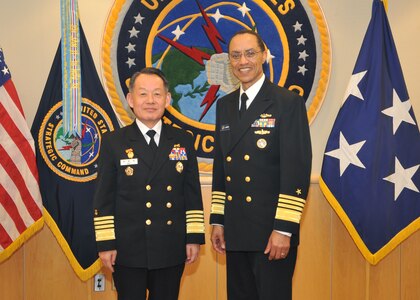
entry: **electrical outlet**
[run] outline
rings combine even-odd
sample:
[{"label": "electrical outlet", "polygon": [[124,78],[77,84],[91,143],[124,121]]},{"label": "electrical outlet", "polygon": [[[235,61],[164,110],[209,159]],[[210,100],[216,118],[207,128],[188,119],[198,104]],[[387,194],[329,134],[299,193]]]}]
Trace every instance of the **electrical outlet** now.
[{"label": "electrical outlet", "polygon": [[94,277],[94,291],[98,292],[99,291],[104,291],[105,289],[105,278],[104,274],[96,274]]}]

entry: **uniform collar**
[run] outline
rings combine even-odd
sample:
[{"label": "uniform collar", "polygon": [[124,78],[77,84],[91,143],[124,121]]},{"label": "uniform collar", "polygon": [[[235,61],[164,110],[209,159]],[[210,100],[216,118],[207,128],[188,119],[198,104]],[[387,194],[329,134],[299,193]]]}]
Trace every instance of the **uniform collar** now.
[{"label": "uniform collar", "polygon": [[265,80],[265,74],[263,74],[260,79],[256,82],[250,87],[245,91],[244,91],[242,86],[241,84],[240,91],[240,96],[244,92],[246,92],[247,97],[248,95],[248,100],[247,102],[249,106],[251,102],[252,102],[260,90]]},{"label": "uniform collar", "polygon": [[156,133],[154,137],[156,143],[157,145],[160,143],[158,143],[160,139],[162,128],[162,120],[159,120],[155,125],[153,128],[149,128],[143,123],[138,119],[136,117],[136,123],[139,129],[145,138],[148,144],[150,140],[150,138],[147,134],[148,131],[150,130],[154,130]]}]

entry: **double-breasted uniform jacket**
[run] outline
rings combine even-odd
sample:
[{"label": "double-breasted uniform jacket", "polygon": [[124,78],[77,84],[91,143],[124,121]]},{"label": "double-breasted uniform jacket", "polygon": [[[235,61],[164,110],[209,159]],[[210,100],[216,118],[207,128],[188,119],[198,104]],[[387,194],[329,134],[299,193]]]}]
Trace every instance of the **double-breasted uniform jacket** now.
[{"label": "double-breasted uniform jacket", "polygon": [[215,142],[215,155],[213,169],[212,201],[210,223],[223,225],[227,251],[264,251],[271,233],[275,230],[292,233],[291,245],[296,246],[299,242],[299,226],[309,187],[312,155],[309,128],[304,99],[295,93],[276,85],[265,79],[263,85],[243,117],[239,120],[239,89],[224,97],[217,103]]},{"label": "double-breasted uniform jacket", "polygon": [[204,244],[204,219],[197,161],[192,136],[184,131],[163,124],[158,148],[154,156],[135,121],[134,123],[104,136],[101,146],[96,190],[94,200],[94,223],[98,251],[117,250],[116,264],[132,267],[155,269],[168,267],[184,263],[186,258],[186,243]]}]

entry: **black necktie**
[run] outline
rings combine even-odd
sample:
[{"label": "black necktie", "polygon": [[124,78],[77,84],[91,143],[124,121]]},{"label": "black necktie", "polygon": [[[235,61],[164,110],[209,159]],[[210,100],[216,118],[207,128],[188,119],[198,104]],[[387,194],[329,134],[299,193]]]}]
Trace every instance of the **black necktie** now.
[{"label": "black necktie", "polygon": [[150,138],[149,146],[153,153],[154,154],[157,149],[157,145],[154,139],[154,137],[156,133],[156,131],[152,130],[150,130],[146,133]]},{"label": "black necktie", "polygon": [[246,93],[242,93],[241,98],[241,102],[239,116],[241,118],[243,117],[247,109],[246,106],[246,102],[248,99],[248,95],[247,97]]}]

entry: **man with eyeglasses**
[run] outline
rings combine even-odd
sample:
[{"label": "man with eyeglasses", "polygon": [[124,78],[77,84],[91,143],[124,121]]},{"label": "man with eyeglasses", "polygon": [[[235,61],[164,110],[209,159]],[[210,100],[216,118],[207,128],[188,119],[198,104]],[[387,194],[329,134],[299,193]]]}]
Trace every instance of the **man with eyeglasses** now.
[{"label": "man with eyeglasses", "polygon": [[228,48],[230,62],[233,73],[240,81],[240,88],[219,100],[216,112],[215,153],[213,169],[212,202],[210,221],[212,229],[211,239],[214,250],[221,254],[226,253],[227,269],[227,291],[229,300],[267,300],[292,299],[292,279],[296,262],[301,214],[304,208],[309,187],[312,155],[309,128],[304,99],[297,94],[270,82],[265,76],[263,69],[267,54],[263,40],[255,31],[243,30],[234,34],[229,43]]}]

